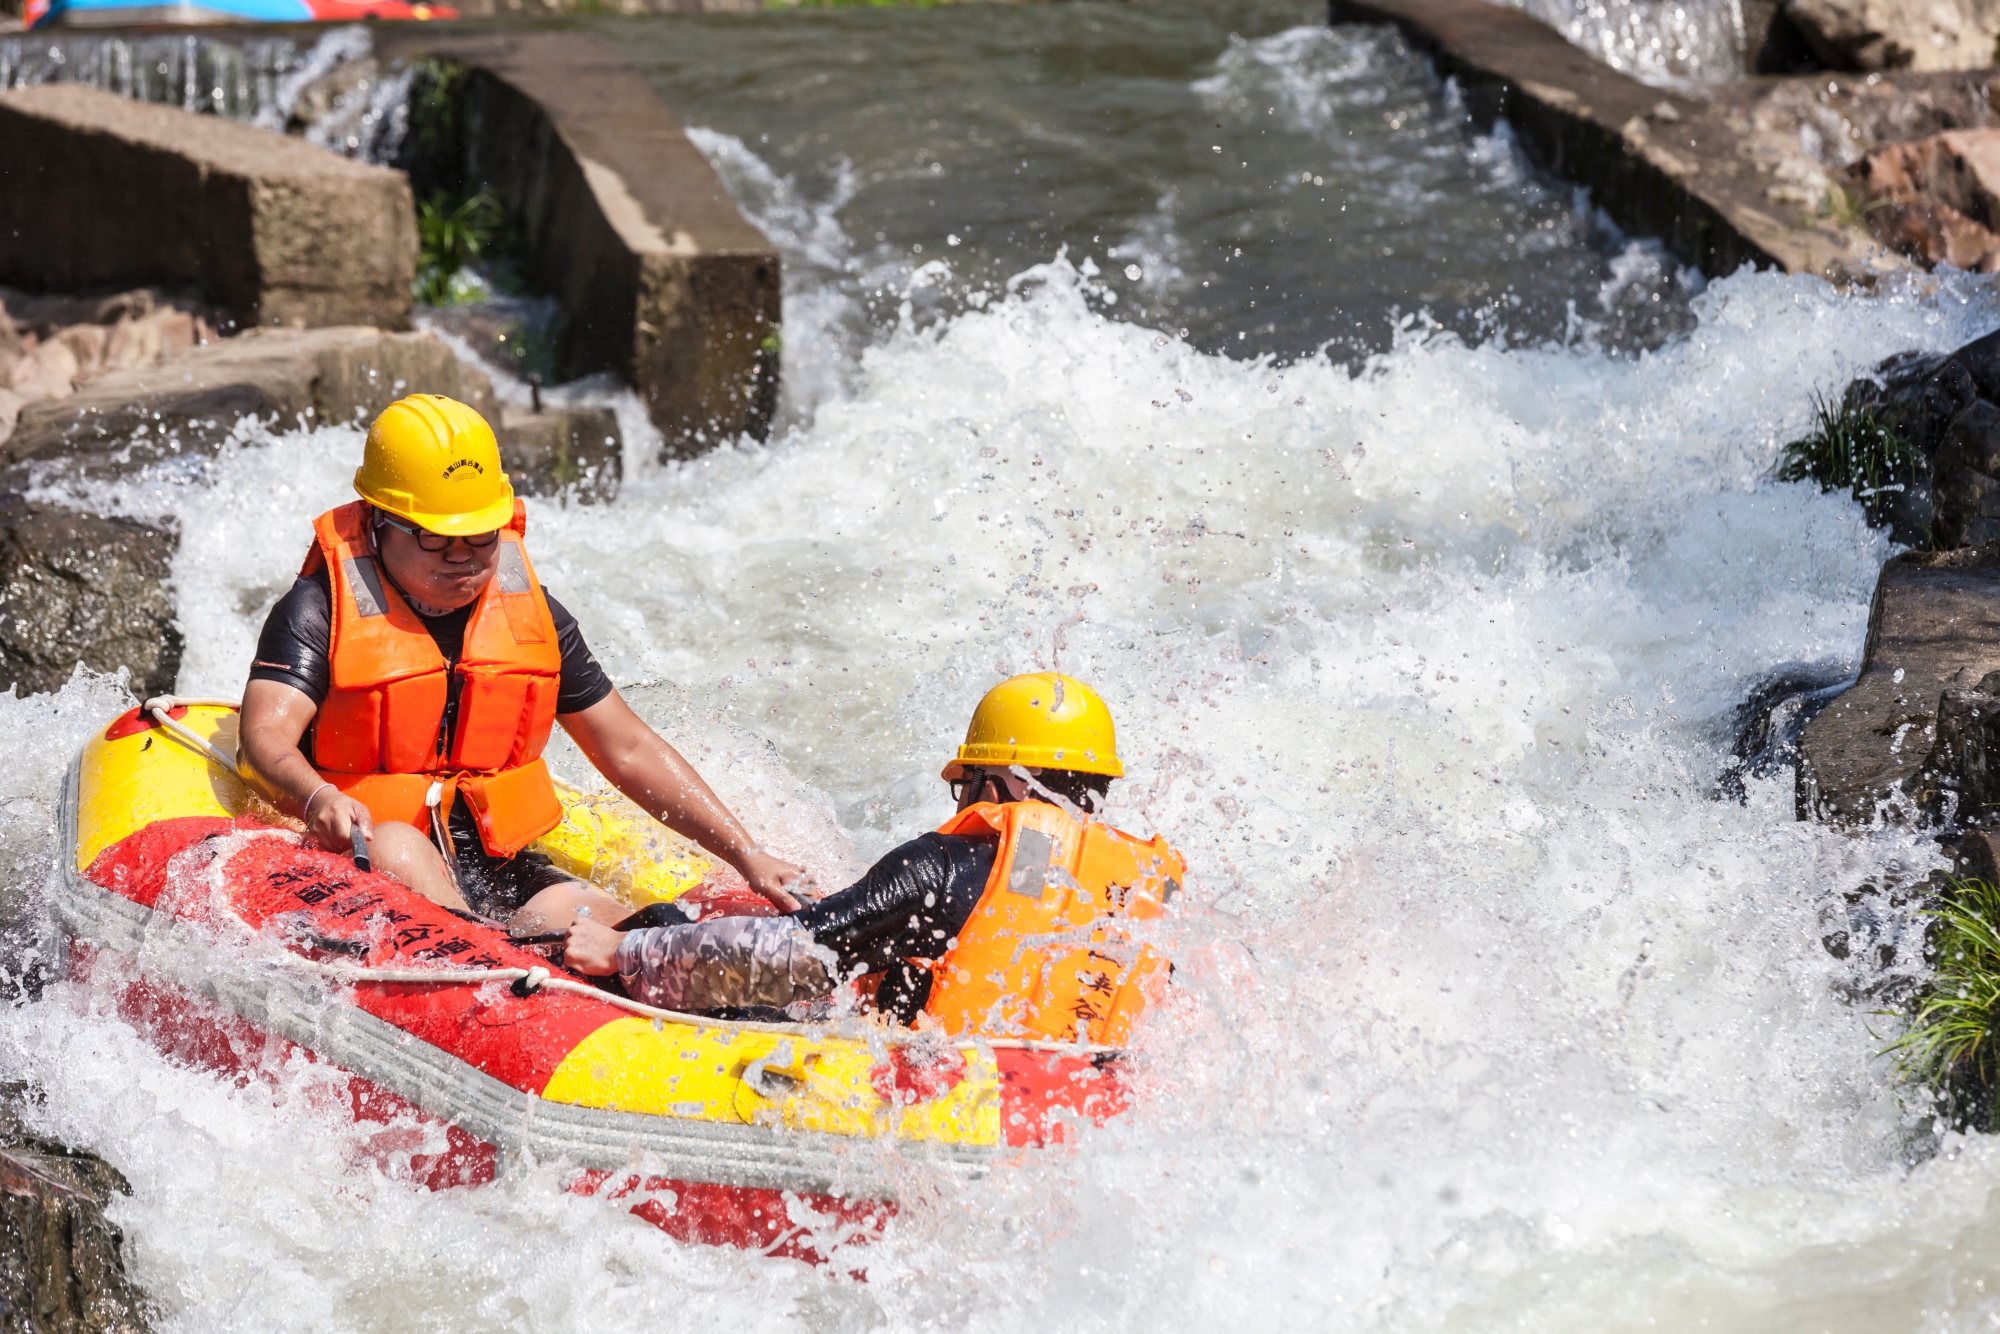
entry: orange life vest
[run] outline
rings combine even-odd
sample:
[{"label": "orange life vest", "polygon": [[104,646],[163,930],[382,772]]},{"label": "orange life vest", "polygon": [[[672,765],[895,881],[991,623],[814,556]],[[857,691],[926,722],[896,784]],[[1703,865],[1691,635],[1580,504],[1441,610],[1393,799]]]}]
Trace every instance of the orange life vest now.
[{"label": "orange life vest", "polygon": [[998,837],[999,848],[983,894],[948,952],[932,966],[933,983],[924,1012],[945,1032],[1119,1046],[1128,1040],[1133,1023],[1158,985],[1164,960],[1149,946],[1134,947],[1118,919],[1156,919],[1186,873],[1183,859],[1160,837],[1147,843],[1096,820],[1078,821],[1050,803],[975,804],[951,818],[937,832],[962,837]]},{"label": "orange life vest", "polygon": [[[364,501],[330,510],[315,521],[316,544],[303,565],[302,577],[325,567],[331,582],[330,689],[317,714],[311,759],[327,781],[366,804],[376,822],[399,821],[429,830],[428,792],[433,782],[441,783],[440,818],[448,818],[455,796],[466,797],[487,852],[508,858],[559,824],[563,813],[542,753],[554,722],[561,664],[557,630],[524,548],[525,506],[517,500],[512,522],[501,534],[497,569],[470,613],[456,669],[378,564]],[[449,739],[441,731],[454,674],[458,684],[455,727]]]}]

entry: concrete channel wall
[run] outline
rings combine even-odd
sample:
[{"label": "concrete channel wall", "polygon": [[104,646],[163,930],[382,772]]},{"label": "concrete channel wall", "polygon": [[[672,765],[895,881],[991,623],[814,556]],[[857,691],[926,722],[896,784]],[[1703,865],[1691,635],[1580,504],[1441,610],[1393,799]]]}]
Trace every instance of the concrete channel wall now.
[{"label": "concrete channel wall", "polygon": [[[375,67],[422,65],[413,121],[445,101],[449,147],[430,145],[412,169],[418,193],[487,191],[500,201],[529,282],[559,299],[565,318],[556,360],[564,378],[608,370],[636,388],[673,457],[691,455],[742,434],[766,435],[778,397],[781,270],[777,250],[738,210],[712,168],[642,74],[614,47],[585,34],[412,23],[371,28]],[[0,93],[0,279],[36,291],[148,286],[199,290],[242,324],[407,326],[416,243],[411,190],[398,173],[350,161],[298,138],[56,84]],[[286,37],[305,49],[326,33],[300,24],[205,29],[188,40],[231,48]],[[158,41],[162,31],[95,30],[75,41]],[[357,266],[370,256],[394,259],[388,279]]]},{"label": "concrete channel wall", "polygon": [[765,436],[776,407],[782,274],[776,248],[738,211],[716,174],[642,75],[609,46],[592,37],[568,33],[462,34],[416,26],[376,32],[377,48],[386,60],[447,59],[472,71],[461,87],[465,185],[492,192],[526,236],[532,280],[560,298],[569,325],[563,357],[569,374],[613,370],[637,389],[673,455],[691,455],[741,433]]},{"label": "concrete channel wall", "polygon": [[417,250],[409,185],[400,174],[235,122],[139,103],[83,86],[58,84],[0,93],[0,281],[35,291],[88,291],[154,284],[197,289],[235,325],[296,327],[364,323],[392,329],[408,327]]},{"label": "concrete channel wall", "polygon": [[1746,264],[1821,275],[1837,282],[1869,282],[1884,266],[1881,249],[1855,229],[1834,225],[1797,203],[1774,198],[1768,173],[1724,108],[1700,99],[1647,86],[1606,66],[1566,41],[1558,32],[1517,10],[1483,0],[1329,0],[1332,23],[1393,24],[1416,50],[1432,59],[1441,75],[1457,80],[1472,116],[1484,126],[1505,118],[1531,159],[1544,170],[1590,189],[1594,202],[1627,231],[1659,237],[1676,253],[1711,276],[1727,275]]}]

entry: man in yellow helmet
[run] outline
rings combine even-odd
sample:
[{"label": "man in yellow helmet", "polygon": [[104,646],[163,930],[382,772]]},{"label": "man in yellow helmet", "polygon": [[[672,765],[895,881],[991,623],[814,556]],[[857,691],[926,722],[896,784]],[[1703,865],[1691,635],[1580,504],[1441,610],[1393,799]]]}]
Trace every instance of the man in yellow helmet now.
[{"label": "man in yellow helmet", "polygon": [[558,722],[601,773],[648,812],[737,868],[752,887],[783,909],[795,908],[799,868],[765,853],[683,758],[631,711],[591,655],[573,617],[541,587],[525,552],[525,506],[514,496],[489,425],[471,408],[442,396],[418,394],[393,403],[374,422],[354,484],[360,499],[319,516],[299,580],[267,617],[241,711],[239,761],[250,777],[329,849],[347,851],[358,831],[378,869],[445,906],[507,919],[528,930],[561,929],[584,909],[622,918],[623,905],[567,877],[527,846],[559,824],[563,813],[541,750]]},{"label": "man in yellow helmet", "polygon": [[1179,886],[1185,863],[1163,839],[1139,840],[1096,819],[1111,781],[1122,774],[1110,712],[1094,690],[1071,677],[1046,672],[1016,676],[991,689],[976,708],[963,744],[943,772],[959,808],[952,820],[888,853],[851,887],[782,918],[718,918],[694,924],[652,925],[673,910],[648,910],[625,931],[582,920],[569,928],[567,965],[592,976],[616,973],[631,996],[674,1010],[808,1014],[842,979],[879,974],[874,1008],[887,1017],[962,1034],[1118,1045],[1124,1041],[1160,968],[1151,950],[1133,947],[1120,919],[1154,917]]}]

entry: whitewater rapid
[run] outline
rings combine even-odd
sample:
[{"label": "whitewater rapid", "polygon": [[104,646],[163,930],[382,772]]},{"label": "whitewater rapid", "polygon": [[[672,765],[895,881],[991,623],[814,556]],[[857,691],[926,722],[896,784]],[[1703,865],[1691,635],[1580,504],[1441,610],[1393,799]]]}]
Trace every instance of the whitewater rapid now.
[{"label": "whitewater rapid", "polygon": [[[1116,713],[1129,778],[1114,789],[1116,821],[1175,840],[1192,872],[1160,941],[1177,963],[1174,995],[1139,1036],[1133,1111],[1066,1150],[1029,1153],[973,1184],[911,1168],[900,1219],[862,1258],[868,1280],[676,1242],[610,1207],[562,1194],[558,1167],[433,1195],[377,1174],[321,1072],[299,1067],[241,1086],[167,1064],[87,996],[56,984],[39,1004],[0,1011],[0,1077],[40,1087],[39,1126],[107,1156],[134,1185],[111,1211],[166,1331],[795,1329],[1958,1330],[2000,1318],[2000,1155],[1987,1137],[1937,1139],[1876,1054],[1893,1023],[1843,999],[1846,966],[1821,948],[1820,911],[1867,881],[1922,873],[1935,849],[1894,831],[1857,839],[1794,821],[1789,769],[1716,799],[1734,704],[1778,665],[1855,666],[1876,569],[1891,550],[1848,499],[1768,480],[1779,445],[1805,424],[1809,398],[1900,349],[1952,347],[2000,323],[2000,304],[1973,281],[1851,297],[1811,280],[1744,274],[1694,296],[1691,331],[1639,356],[1576,343],[1472,346],[1414,323],[1367,361],[1229,359],[1104,302],[1113,256],[1068,252],[937,318],[869,323],[839,280],[791,293],[786,356],[804,368],[778,438],[663,467],[630,400],[626,490],[611,507],[532,505],[530,535],[541,577],[579,617],[601,660],[775,846],[838,876],[949,812],[937,771],[982,689],[1007,673],[1055,666],[1096,683]],[[263,613],[296,571],[313,514],[348,497],[360,428],[249,430],[220,456],[91,493],[92,504],[176,519],[184,694],[236,693]],[[129,701],[117,682],[80,678],[58,695],[0,701],[0,868],[19,897],[49,872],[59,772],[89,730]],[[798,205],[788,237],[817,236],[825,273],[852,275],[833,208]]]}]

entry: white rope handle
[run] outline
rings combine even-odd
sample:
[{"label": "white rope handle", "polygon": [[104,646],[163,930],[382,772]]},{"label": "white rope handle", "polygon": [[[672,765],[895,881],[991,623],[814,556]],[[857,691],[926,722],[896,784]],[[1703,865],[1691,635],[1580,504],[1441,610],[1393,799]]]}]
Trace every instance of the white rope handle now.
[{"label": "white rope handle", "polygon": [[235,776],[237,769],[235,757],[228,754],[169,716],[170,710],[177,707],[205,706],[238,709],[238,703],[231,701],[183,698],[170,695],[162,695],[146,700],[140,707],[162,728],[203,754],[230,774]]}]

